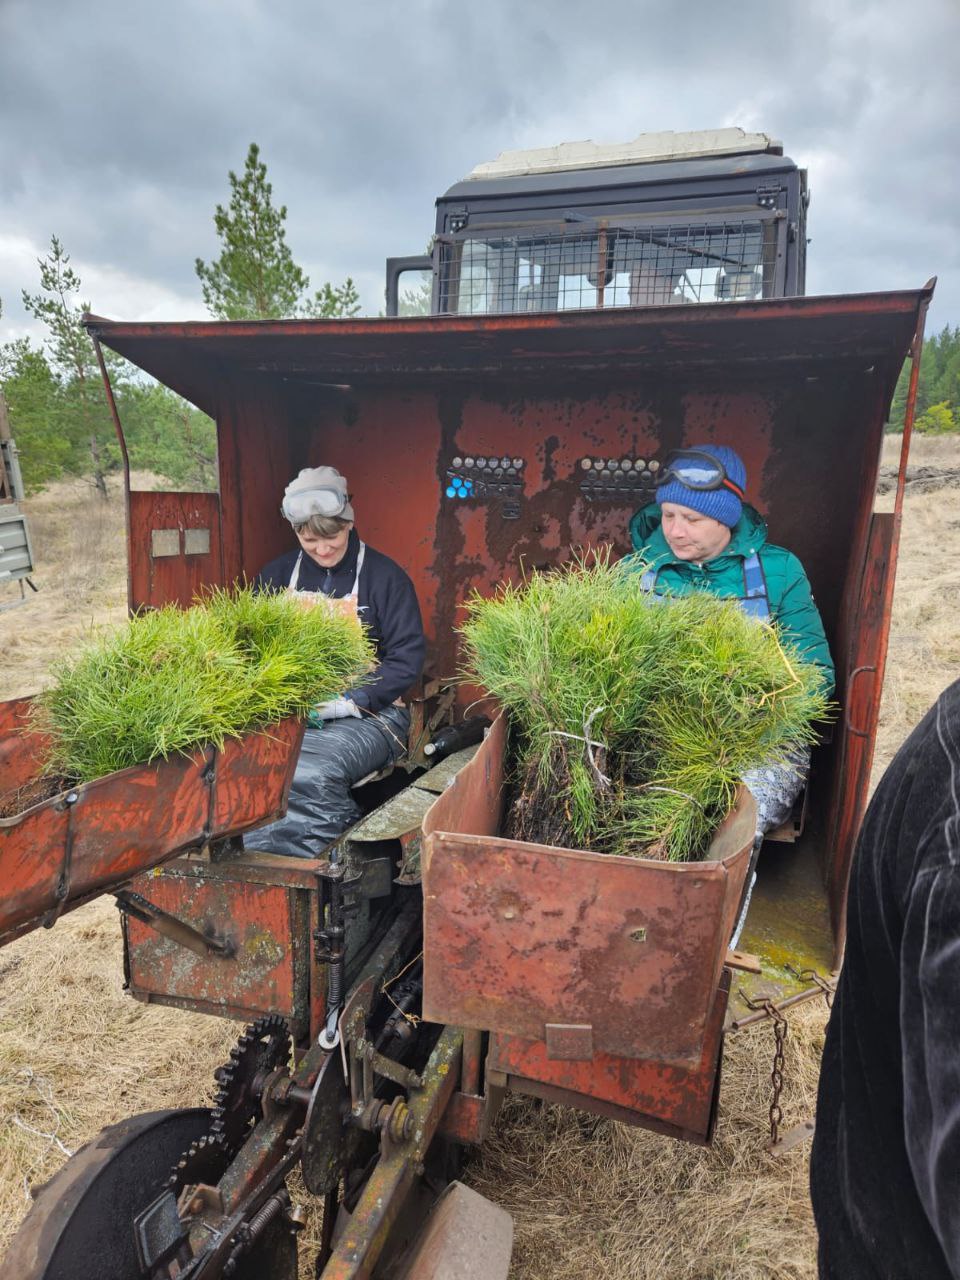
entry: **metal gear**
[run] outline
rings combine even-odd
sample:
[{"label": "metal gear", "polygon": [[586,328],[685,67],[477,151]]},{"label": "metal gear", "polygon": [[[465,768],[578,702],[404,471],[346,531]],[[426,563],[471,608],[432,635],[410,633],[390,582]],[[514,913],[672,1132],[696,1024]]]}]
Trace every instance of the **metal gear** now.
[{"label": "metal gear", "polygon": [[218,1138],[230,1155],[238,1149],[246,1137],[251,1124],[260,1114],[260,1098],[264,1081],[270,1073],[289,1062],[292,1045],[290,1033],[285,1020],[280,1015],[265,1015],[249,1026],[231,1051],[230,1061],[215,1071],[218,1088],[212,1112],[211,1136]]},{"label": "metal gear", "polygon": [[196,1184],[217,1185],[230,1162],[231,1155],[219,1135],[209,1133],[194,1141],[183,1154],[171,1172],[166,1185],[177,1197],[185,1187]]}]

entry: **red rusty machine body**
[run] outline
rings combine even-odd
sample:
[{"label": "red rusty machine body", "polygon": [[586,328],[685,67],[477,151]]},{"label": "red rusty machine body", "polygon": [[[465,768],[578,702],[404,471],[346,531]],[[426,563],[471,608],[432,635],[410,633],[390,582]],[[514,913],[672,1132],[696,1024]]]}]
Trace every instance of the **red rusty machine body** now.
[{"label": "red rusty machine body", "polygon": [[[123,324],[89,318],[91,334],[207,411],[218,423],[220,494],[131,492],[129,508],[130,607],[189,601],[200,586],[248,577],[291,544],[278,504],[285,485],[300,467],[327,461],[348,476],[361,535],[405,567],[417,590],[430,642],[424,682],[447,680],[457,672],[457,612],[466,595],[568,559],[571,549],[605,543],[625,552],[629,516],[652,494],[652,474],[645,465],[679,446],[707,438],[730,443],[746,461],[750,500],[768,521],[771,541],[793,549],[807,569],[836,662],[841,719],[829,744],[816,752],[802,835],[761,877],[753,924],[760,953],[772,894],[779,922],[792,897],[802,904],[802,919],[778,923],[777,930],[828,967],[841,953],[845,890],[853,842],[866,798],[887,641],[909,430],[905,439],[895,511],[873,511],[881,442],[894,386],[904,359],[914,348],[933,287],[913,292],[550,314],[326,322]],[[475,476],[475,498],[447,497],[453,476]]]},{"label": "red rusty machine body", "polygon": [[[572,549],[604,544],[625,551],[629,515],[652,496],[652,463],[677,446],[709,438],[734,445],[747,462],[749,497],[769,523],[771,540],[794,549],[808,571],[836,661],[841,718],[830,741],[817,749],[803,807],[762,862],[743,945],[782,973],[786,957],[799,968],[834,969],[842,950],[846,885],[854,841],[866,798],[886,651],[906,453],[894,512],[873,510],[881,443],[891,396],[905,356],[918,347],[931,287],[913,292],[567,313],[314,322],[119,324],[89,318],[91,334],[179,392],[216,418],[220,461],[220,494],[130,493],[130,607],[189,601],[200,586],[248,577],[291,543],[278,503],[285,483],[303,466],[329,462],[348,476],[361,536],[405,566],[417,588],[430,644],[421,695],[451,682],[458,666],[456,626],[464,597],[568,558]],[[175,992],[145,959],[138,979],[133,937],[134,989],[146,997],[216,1007],[200,989],[209,977],[201,972]],[[209,896],[207,911],[257,911],[256,901],[225,889],[228,867],[199,884],[194,867],[192,893]],[[427,989],[444,964],[431,950],[444,935],[440,926],[427,947]],[[483,1031],[518,1033],[500,1004],[499,1024],[488,1007]],[[511,987],[507,965],[487,976],[487,990]],[[494,1054],[508,1076],[526,1076],[500,1045]],[[437,1010],[467,1012],[435,987]],[[634,1043],[633,1056],[656,1060],[657,1045]],[[256,1002],[224,997],[224,1010],[252,1009]],[[709,1063],[710,1095],[719,1069],[719,1050]],[[705,1111],[697,1135],[704,1140],[712,1122]],[[456,697],[465,707],[476,691],[460,689]],[[578,1093],[583,1093],[583,1060],[577,1060]],[[674,1115],[645,1117],[670,1127]]]},{"label": "red rusty machine body", "polygon": [[[187,952],[134,915],[125,922],[129,987],[138,997],[238,1016],[268,1015],[258,1034],[263,1070],[231,1093],[217,1133],[234,1137],[218,1179],[188,1162],[191,1184],[209,1184],[172,1218],[168,1201],[136,1213],[139,1255],[165,1277],[163,1258],[194,1258],[182,1275],[297,1274],[270,1231],[289,1219],[282,1179],[299,1158],[308,1188],[326,1197],[325,1277],[374,1275],[388,1235],[404,1225],[400,1208],[440,1140],[479,1143],[505,1090],[537,1094],[704,1143],[712,1134],[731,975],[726,952],[753,837],[752,800],[744,793],[703,863],[679,868],[509,842],[500,837],[505,728],[500,719],[474,754],[422,772],[422,736],[444,707],[458,719],[477,693],[457,685],[457,624],[464,599],[601,543],[625,552],[629,515],[651,497],[656,464],[673,448],[709,439],[731,444],[746,460],[750,500],[807,569],[836,662],[841,715],[830,740],[817,748],[803,806],[762,859],[742,945],[770,969],[832,969],[840,960],[848,869],[867,794],[887,642],[913,398],[911,394],[894,511],[873,510],[882,438],[895,383],[908,353],[916,373],[930,287],[883,294],[537,313],[311,322],[128,324],[87,317],[90,334],[209,413],[218,426],[219,493],[128,492],[129,607],[189,602],[200,587],[248,578],[292,543],[279,498],[299,468],[329,463],[347,475],[361,537],[402,564],[415,583],[428,634],[427,669],[414,697],[411,766],[386,782],[391,795],[323,860],[284,860],[264,851],[188,852],[132,886],[170,916],[232,944],[216,953]],[[431,1031],[419,1057],[404,1058],[403,984],[422,972],[415,998]],[[347,900],[346,987],[329,1022],[336,941],[322,923]],[[291,1076],[269,1047],[279,1013],[303,1051]],[[250,1129],[229,1129],[230,1107],[247,1101],[258,1080]],[[58,1271],[46,1260],[20,1273],[52,1280]],[[136,1152],[147,1139],[138,1128],[117,1138]]]}]

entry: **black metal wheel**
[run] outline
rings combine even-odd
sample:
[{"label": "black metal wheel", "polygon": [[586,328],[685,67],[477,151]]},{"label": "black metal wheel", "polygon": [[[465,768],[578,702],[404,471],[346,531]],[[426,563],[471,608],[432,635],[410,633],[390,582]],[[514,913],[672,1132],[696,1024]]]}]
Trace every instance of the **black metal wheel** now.
[{"label": "black metal wheel", "polygon": [[[210,1133],[212,1112],[205,1108],[153,1112],[134,1116],[107,1128],[73,1156],[37,1194],[34,1204],[10,1245],[0,1273],[1,1280],[144,1280],[135,1237],[134,1221],[163,1191],[197,1179],[219,1181],[231,1158],[221,1141]],[[297,1280],[297,1243],[280,1217],[233,1264],[230,1280]],[[202,1270],[211,1280],[222,1275],[222,1268]]]},{"label": "black metal wheel", "polygon": [[37,1194],[35,1202],[8,1249],[3,1268],[3,1280],[140,1280],[141,1274],[134,1234],[133,1219],[163,1188],[182,1153],[208,1133],[212,1115],[206,1107],[186,1110],[167,1110],[136,1115],[107,1128],[73,1156]]}]

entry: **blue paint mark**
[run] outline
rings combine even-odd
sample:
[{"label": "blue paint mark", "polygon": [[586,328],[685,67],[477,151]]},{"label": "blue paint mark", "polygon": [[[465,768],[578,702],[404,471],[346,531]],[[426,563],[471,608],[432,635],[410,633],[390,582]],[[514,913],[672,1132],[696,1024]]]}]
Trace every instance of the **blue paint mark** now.
[{"label": "blue paint mark", "polygon": [[444,491],[447,498],[458,498],[462,499],[475,496],[473,480],[454,475],[449,478],[449,482]]}]

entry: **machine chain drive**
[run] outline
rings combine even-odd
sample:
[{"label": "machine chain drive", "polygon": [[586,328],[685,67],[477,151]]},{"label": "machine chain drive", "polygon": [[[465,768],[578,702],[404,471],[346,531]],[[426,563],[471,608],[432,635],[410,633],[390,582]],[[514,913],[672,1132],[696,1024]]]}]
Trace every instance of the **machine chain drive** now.
[{"label": "machine chain drive", "polygon": [[249,1026],[231,1051],[230,1061],[215,1072],[218,1088],[212,1111],[211,1135],[218,1138],[231,1155],[243,1144],[251,1124],[260,1115],[263,1084],[271,1073],[289,1063],[292,1046],[290,1033],[284,1018],[278,1015],[265,1015]]}]

